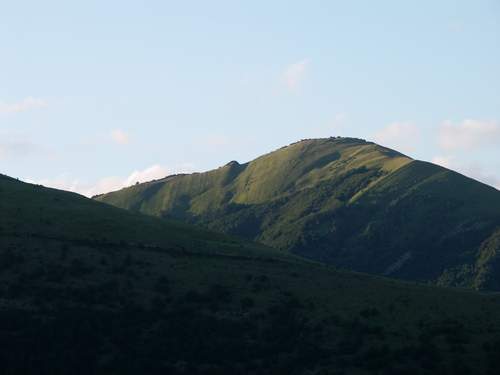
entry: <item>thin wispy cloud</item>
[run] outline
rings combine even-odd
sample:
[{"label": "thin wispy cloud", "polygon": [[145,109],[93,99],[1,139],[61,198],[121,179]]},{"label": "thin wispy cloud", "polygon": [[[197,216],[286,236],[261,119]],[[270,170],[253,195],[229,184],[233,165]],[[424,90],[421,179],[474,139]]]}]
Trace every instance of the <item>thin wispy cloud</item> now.
[{"label": "thin wispy cloud", "polygon": [[16,102],[12,102],[8,103],[6,102],[0,101],[0,114],[11,114],[24,112],[32,110],[41,109],[47,107],[48,104],[46,100],[39,98],[32,97],[30,96]]},{"label": "thin wispy cloud", "polygon": [[0,160],[4,160],[15,159],[23,158],[35,155],[39,156],[39,155],[43,154],[43,148],[39,145],[36,144],[29,141],[24,141],[0,141]]},{"label": "thin wispy cloud", "polygon": [[348,116],[345,112],[342,112],[335,114],[329,125],[330,125],[331,130],[335,132],[340,132],[344,130],[346,126],[348,120]]},{"label": "thin wispy cloud", "polygon": [[33,138],[22,132],[18,132],[9,130],[4,130],[0,129],[0,161],[19,162],[24,159],[33,158],[47,158],[52,159],[55,155],[54,150],[47,145],[38,143],[38,140]]},{"label": "thin wispy cloud", "polygon": [[170,172],[170,170],[158,164],[156,164],[142,170],[136,170],[131,173],[124,181],[123,186],[129,186],[133,184],[138,183],[145,182],[160,178],[167,176]]},{"label": "thin wispy cloud", "polygon": [[500,176],[498,173],[496,174],[486,168],[477,161],[473,162],[464,163],[458,160],[459,159],[452,155],[440,155],[433,158],[432,161],[433,163],[458,172],[494,187],[500,191]]},{"label": "thin wispy cloud", "polygon": [[216,148],[223,147],[229,145],[231,142],[231,138],[225,135],[212,135],[214,136],[210,136],[203,140],[203,141],[207,146]]},{"label": "thin wispy cloud", "polygon": [[414,151],[416,145],[420,139],[421,134],[419,128],[414,124],[407,122],[394,122],[381,129],[374,134],[374,140],[382,145],[405,152],[410,152]]},{"label": "thin wispy cloud", "polygon": [[493,121],[484,121],[471,119],[467,119],[459,123],[454,123],[450,121],[446,121],[439,126],[439,145],[443,150],[450,151],[468,151],[487,146],[493,146],[500,145],[500,124]]},{"label": "thin wispy cloud", "polygon": [[454,33],[458,33],[463,32],[465,28],[465,24],[464,23],[459,21],[455,21],[448,24],[448,30]]},{"label": "thin wispy cloud", "polygon": [[48,187],[75,192],[89,197],[100,194],[121,189],[136,184],[162,178],[175,173],[188,173],[194,171],[194,165],[190,163],[185,163],[174,168],[170,168],[157,164],[148,167],[140,170],[135,170],[125,177],[113,176],[104,177],[92,183],[86,182],[69,176],[65,174],[60,175],[54,178],[38,179],[27,179],[26,181],[31,183],[40,184]]},{"label": "thin wispy cloud", "polygon": [[499,122],[473,119],[466,119],[460,122],[445,121],[438,127],[438,146],[443,154],[433,157],[432,162],[447,168],[451,169],[495,187],[500,190],[500,174],[498,168],[494,169],[491,165],[487,165],[478,161],[470,161],[469,158],[465,158],[464,155],[476,155],[470,152],[480,150],[485,148],[490,149],[500,146],[500,126]]},{"label": "thin wispy cloud", "polygon": [[327,120],[322,124],[316,127],[312,128],[310,133],[312,137],[326,137],[346,135],[347,130],[347,126],[349,122],[349,115],[344,112],[339,112],[334,114]]},{"label": "thin wispy cloud", "polygon": [[121,145],[126,145],[130,143],[130,138],[129,134],[124,131],[120,129],[116,129],[111,131],[111,138],[114,143]]},{"label": "thin wispy cloud", "polygon": [[299,61],[289,65],[285,69],[283,75],[283,80],[287,88],[291,91],[296,91],[299,87],[304,78],[305,75],[310,64],[310,59],[306,59]]},{"label": "thin wispy cloud", "polygon": [[453,156],[449,155],[439,155],[432,158],[432,163],[436,164],[449,169],[453,169],[453,165],[455,164],[455,159]]}]

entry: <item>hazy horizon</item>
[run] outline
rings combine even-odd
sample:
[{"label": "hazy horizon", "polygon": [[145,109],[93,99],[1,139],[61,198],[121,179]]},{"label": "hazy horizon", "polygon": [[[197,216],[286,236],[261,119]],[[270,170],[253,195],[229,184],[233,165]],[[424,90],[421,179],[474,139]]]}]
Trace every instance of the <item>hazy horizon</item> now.
[{"label": "hazy horizon", "polygon": [[[79,185],[78,179],[74,181],[58,180],[44,180],[38,181],[30,179],[22,180],[29,183],[38,184],[48,187],[75,192],[86,196],[91,197],[115,191],[140,183],[148,182],[179,174],[204,173],[224,166],[232,161],[236,161],[240,164],[246,164],[259,157],[278,150],[279,148],[290,145],[283,145],[276,149],[267,151],[250,160],[230,160],[226,163],[215,166],[211,169],[197,170],[192,166],[186,165],[184,169],[180,168],[171,170],[164,168],[160,165],[154,165],[142,170],[135,170],[125,178],[115,177],[107,177],[99,181],[94,185],[89,188],[84,185]],[[466,176],[474,179],[500,190],[500,185],[496,186],[469,175],[467,173],[457,171]],[[432,160],[433,163],[440,165],[452,170],[446,163],[441,163],[437,160]],[[302,141],[303,139],[291,143],[291,144]],[[321,138],[312,138],[315,139],[322,139],[327,137]]]}]

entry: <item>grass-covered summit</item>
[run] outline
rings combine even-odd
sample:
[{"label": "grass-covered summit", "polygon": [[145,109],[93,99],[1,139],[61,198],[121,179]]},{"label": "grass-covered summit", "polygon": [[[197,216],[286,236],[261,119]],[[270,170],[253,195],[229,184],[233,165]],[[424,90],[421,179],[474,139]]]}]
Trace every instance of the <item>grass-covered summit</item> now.
[{"label": "grass-covered summit", "polygon": [[337,271],[330,267],[304,260],[258,245],[187,225],[129,212],[71,193],[23,183],[0,175],[0,336],[2,372],[8,374],[165,374],[179,375],[242,374],[312,374],[495,374],[499,366],[500,334],[500,300],[496,294],[418,285],[358,273]]},{"label": "grass-covered summit", "polygon": [[500,222],[500,191],[440,166],[412,159],[397,152],[363,140],[350,138],[306,139],[287,146],[244,164],[233,162],[210,172],[171,176],[96,197],[100,201],[131,210],[166,218],[174,218],[203,225],[214,230],[237,235],[316,260],[327,262],[344,268],[407,279],[429,281],[437,284],[500,290],[500,267],[498,263]]}]

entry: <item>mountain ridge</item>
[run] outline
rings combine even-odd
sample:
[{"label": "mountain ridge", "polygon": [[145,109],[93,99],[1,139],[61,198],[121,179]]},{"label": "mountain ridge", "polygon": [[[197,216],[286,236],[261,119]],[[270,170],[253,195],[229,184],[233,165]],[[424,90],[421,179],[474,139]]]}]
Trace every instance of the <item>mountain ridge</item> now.
[{"label": "mountain ridge", "polygon": [[[123,208],[165,218],[170,217],[205,226],[211,229],[240,236],[316,260],[330,263],[343,268],[441,284],[489,289],[498,282],[492,280],[489,285],[479,274],[484,272],[480,250],[483,243],[500,225],[500,191],[440,166],[412,159],[398,152],[360,138],[333,138],[300,140],[243,164],[231,163],[208,172],[174,176],[134,186],[100,196],[95,199]],[[425,259],[430,257],[432,261],[426,264]]]}]

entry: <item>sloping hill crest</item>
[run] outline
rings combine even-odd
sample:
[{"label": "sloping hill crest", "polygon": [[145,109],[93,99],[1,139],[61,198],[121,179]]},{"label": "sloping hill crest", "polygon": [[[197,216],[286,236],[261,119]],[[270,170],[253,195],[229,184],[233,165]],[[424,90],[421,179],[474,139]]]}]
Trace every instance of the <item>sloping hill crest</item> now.
[{"label": "sloping hill crest", "polygon": [[483,252],[488,240],[500,226],[500,191],[437,165],[412,159],[396,151],[363,140],[351,138],[304,139],[244,164],[233,162],[206,173],[172,176],[100,196],[95,199],[120,207],[165,218],[174,218],[206,226],[214,230],[237,235],[316,260],[355,270],[414,280],[429,281],[438,284],[493,289],[497,282],[483,276],[497,266],[485,265]]}]

